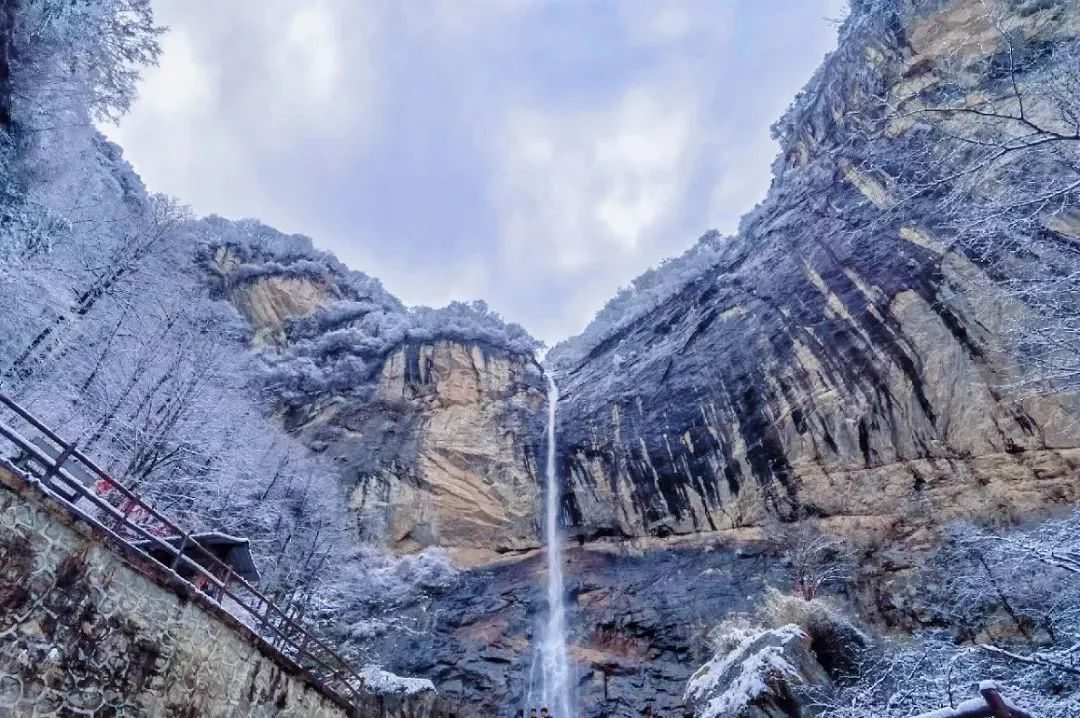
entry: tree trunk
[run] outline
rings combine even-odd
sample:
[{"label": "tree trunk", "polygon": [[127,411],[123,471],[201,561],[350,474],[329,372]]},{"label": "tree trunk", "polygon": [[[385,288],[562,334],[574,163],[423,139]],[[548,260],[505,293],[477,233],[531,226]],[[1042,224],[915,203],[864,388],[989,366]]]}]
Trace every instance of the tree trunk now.
[{"label": "tree trunk", "polygon": [[0,0],[0,129],[7,130],[11,124],[11,65],[14,24],[17,0]]}]

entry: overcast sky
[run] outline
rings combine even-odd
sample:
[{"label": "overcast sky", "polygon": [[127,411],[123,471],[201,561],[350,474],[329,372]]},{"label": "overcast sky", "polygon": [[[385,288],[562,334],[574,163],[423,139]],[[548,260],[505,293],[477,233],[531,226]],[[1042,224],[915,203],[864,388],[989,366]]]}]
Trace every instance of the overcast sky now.
[{"label": "overcast sky", "polygon": [[350,266],[380,278],[388,289],[409,304],[442,305],[453,299],[481,299],[549,344],[578,332],[617,289],[663,258],[679,254],[709,227],[732,232],[740,216],[764,196],[776,150],[768,129],[833,45],[844,0],[366,0],[153,0],[159,21],[168,26],[161,65],[147,72],[134,112],[109,131],[152,190],[177,196],[202,214],[257,218],[283,231],[307,234]]}]

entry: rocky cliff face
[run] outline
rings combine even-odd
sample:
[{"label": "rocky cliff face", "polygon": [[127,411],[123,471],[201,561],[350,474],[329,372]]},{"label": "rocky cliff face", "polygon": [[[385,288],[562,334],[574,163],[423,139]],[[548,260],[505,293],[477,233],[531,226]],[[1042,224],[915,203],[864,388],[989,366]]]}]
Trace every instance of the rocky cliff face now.
[{"label": "rocky cliff face", "polygon": [[[769,578],[776,578],[779,563],[754,541],[731,535],[706,542],[675,546],[649,540],[639,544],[595,542],[566,551],[567,589],[574,607],[569,615],[577,701],[581,716],[682,716],[682,688],[707,655],[702,648],[704,634],[728,613],[751,611]],[[391,669],[432,678],[444,700],[466,715],[511,717],[525,702],[534,659],[533,648],[546,612],[544,555],[537,553],[464,572],[455,583],[434,594],[413,615],[415,629],[407,638],[391,636],[378,649]]]},{"label": "rocky cliff face", "polygon": [[[885,613],[903,610],[903,580],[940,527],[957,518],[1010,521],[1068,505],[1080,498],[1080,407],[1075,396],[1017,396],[1006,391],[1021,369],[1001,341],[1002,327],[1025,317],[1025,306],[983,290],[994,281],[986,265],[956,248],[927,203],[899,205],[896,188],[866,165],[876,153],[903,153],[920,141],[916,124],[898,118],[883,135],[867,129],[883,119],[881,97],[902,107],[932,102],[943,66],[998,54],[1002,38],[980,1],[856,1],[837,48],[778,125],[782,148],[769,197],[745,220],[739,234],[709,249],[710,265],[661,304],[604,334],[555,349],[548,364],[562,391],[559,434],[566,526],[584,545],[566,555],[578,689],[584,715],[675,715],[681,708],[683,686],[698,662],[693,627],[753,605],[775,568],[757,545],[731,542],[767,520],[821,519],[823,528],[901,545],[904,550],[874,552],[863,567],[875,577],[860,589],[864,604]],[[539,481],[534,458],[541,443],[542,374],[528,354],[456,335],[403,338],[371,357],[363,393],[341,382],[291,401],[283,413],[287,428],[337,460],[350,487],[361,530],[380,534],[399,552],[446,546],[468,570],[454,587],[425,598],[411,618],[418,631],[377,648],[393,670],[432,677],[440,691],[479,715],[509,715],[525,691],[534,630],[542,610],[543,562],[535,553],[499,561],[497,555],[538,547]],[[363,294],[316,268],[263,257],[267,271],[221,257],[227,296],[253,326],[256,343],[285,350],[297,335],[291,324],[347,300],[355,317],[387,299]],[[1074,2],[1018,0],[1001,4],[1007,29],[1042,44],[1080,37],[1080,10]],[[1045,226],[1065,238],[1077,234],[1072,216],[1055,216]],[[337,327],[328,321],[308,334],[328,338]],[[972,94],[997,91],[975,77]]]},{"label": "rocky cliff face", "polygon": [[241,265],[239,258],[226,246],[215,247],[211,266],[216,275],[220,278],[222,291],[233,306],[240,312],[253,331],[253,343],[259,345],[284,340],[284,327],[290,318],[304,316],[340,297],[334,286],[327,278],[282,276],[271,274],[249,281],[244,281],[235,277]]},{"label": "rocky cliff face", "polygon": [[333,397],[291,418],[291,426],[313,445],[330,453],[342,467],[344,477],[354,478],[353,504],[366,531],[383,530],[396,551],[413,551],[432,546],[445,546],[462,565],[486,560],[501,552],[538,547],[539,485],[525,427],[544,401],[539,368],[529,359],[482,346],[450,341],[410,343],[396,349],[386,360],[378,376],[376,399],[361,403]]},{"label": "rocky cliff face", "polygon": [[[384,543],[396,552],[411,552],[434,546],[447,548],[461,566],[485,562],[504,552],[539,547],[538,516],[540,485],[536,478],[531,423],[545,401],[541,369],[532,356],[480,341],[433,337],[425,340],[406,338],[385,348],[357,394],[349,386],[309,396],[290,404],[285,416],[286,427],[315,450],[333,457],[351,491],[360,539]],[[296,271],[297,263],[262,257],[256,264],[243,264],[227,246],[213,250],[213,269],[220,278],[221,291],[245,318],[252,331],[252,344],[268,351],[289,348],[291,323],[331,307],[335,302],[364,300],[333,271]]]},{"label": "rocky cliff face", "polygon": [[[894,126],[884,138],[862,134],[867,115],[882,113],[878,97],[932,96],[936,68],[960,54],[968,61],[997,52],[1003,39],[985,20],[986,7],[972,0],[950,2],[903,4],[894,16],[869,3],[857,4],[842,33],[841,44],[779,125],[783,146],[768,199],[745,220],[741,233],[723,245],[720,261],[662,305],[555,367],[566,406],[563,431],[567,521],[583,536],[635,536],[710,531],[758,521],[766,512],[784,520],[823,516],[836,525],[905,532],[959,518],[1018,517],[1077,500],[1080,463],[1075,397],[1019,399],[1002,391],[1019,372],[999,341],[1003,324],[1022,317],[1024,309],[992,294],[968,291],[991,284],[987,271],[936,233],[932,208],[913,207],[894,213],[890,186],[862,169],[858,160],[904,138],[909,126]],[[1016,3],[1007,18],[1010,30],[1057,40],[1077,33],[1079,11],[1074,3]]]}]

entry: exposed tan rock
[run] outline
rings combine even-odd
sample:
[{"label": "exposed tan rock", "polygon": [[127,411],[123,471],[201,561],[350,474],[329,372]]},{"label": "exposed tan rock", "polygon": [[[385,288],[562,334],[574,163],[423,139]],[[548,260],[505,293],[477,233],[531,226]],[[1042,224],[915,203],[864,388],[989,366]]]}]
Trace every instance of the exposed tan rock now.
[{"label": "exposed tan rock", "polygon": [[847,168],[844,173],[844,178],[855,187],[869,200],[876,206],[880,208],[888,208],[893,202],[883,184],[853,166]]},{"label": "exposed tan rock", "polygon": [[230,302],[246,319],[254,331],[253,344],[277,344],[284,339],[281,332],[287,319],[306,315],[340,297],[328,278],[297,277],[271,274],[244,281],[236,281],[233,274],[241,267],[241,262],[228,247],[221,246],[215,250],[211,267],[220,278],[225,292]]},{"label": "exposed tan rock", "polygon": [[[360,524],[365,539],[386,540],[396,551],[411,552],[434,546],[450,548],[462,564],[495,562],[501,553],[538,547],[539,485],[534,474],[529,443],[533,418],[545,401],[540,370],[532,358],[474,344],[443,340],[429,343],[408,342],[386,356],[375,382],[374,396],[331,395],[311,399],[289,423],[293,432],[338,459],[348,480],[355,483],[351,505],[361,516]],[[214,270],[221,276],[224,292],[254,330],[253,344],[281,345],[287,341],[284,331],[288,319],[303,317],[342,298],[333,277],[293,276],[273,273],[239,280],[233,278],[241,264],[223,247],[214,256]]]},{"label": "exposed tan rock", "polygon": [[289,318],[307,315],[333,300],[329,283],[303,278],[269,276],[233,287],[229,291],[229,300],[244,315],[255,331],[255,344],[273,343],[280,338],[279,332]]},{"label": "exposed tan rock", "polygon": [[[540,491],[528,445],[528,423],[544,403],[538,368],[524,359],[457,342],[440,342],[402,347],[387,358],[377,385],[378,401],[364,409],[353,409],[346,403],[319,417],[319,425],[346,428],[358,424],[356,412],[368,415],[372,428],[380,424],[379,414],[407,417],[408,440],[398,445],[404,449],[384,465],[361,477],[353,496],[353,508],[369,517],[382,516],[390,544],[397,550],[409,552],[436,545],[461,552],[463,563],[477,562],[482,553],[529,549],[540,545],[537,531]],[[339,431],[332,440],[332,453],[344,456],[364,449],[373,437]]]}]

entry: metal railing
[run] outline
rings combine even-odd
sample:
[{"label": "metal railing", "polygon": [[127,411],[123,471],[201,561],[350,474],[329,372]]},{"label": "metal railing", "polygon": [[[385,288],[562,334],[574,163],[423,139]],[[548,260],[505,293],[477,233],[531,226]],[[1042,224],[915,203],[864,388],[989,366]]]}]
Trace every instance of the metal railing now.
[{"label": "metal railing", "polygon": [[[153,560],[238,619],[247,629],[266,642],[271,650],[300,667],[309,678],[339,701],[354,708],[360,705],[364,680],[356,670],[332,649],[200,543],[192,539],[193,532],[184,529],[100,468],[73,443],[66,441],[12,399],[0,393],[0,436],[20,451],[21,455],[9,457],[3,462],[56,499],[67,509],[99,530]],[[93,485],[87,486],[76,476],[80,474],[93,477],[123,497],[120,507],[100,496]],[[138,543],[166,552],[171,558],[171,565],[166,565],[132,542],[132,537],[144,539]],[[177,570],[181,567],[193,573],[193,578],[182,577]],[[84,503],[100,512],[97,518],[84,509]],[[28,464],[38,464],[41,474],[36,476]],[[30,429],[16,430],[15,423],[20,423]],[[181,537],[177,546],[167,539]],[[8,423],[12,414],[20,421]]]},{"label": "metal railing", "polygon": [[1034,718],[1031,714],[1011,703],[1002,696],[998,687],[991,681],[984,681],[979,686],[980,697],[964,701],[956,707],[939,709],[931,712],[922,714],[915,718],[933,718],[937,717],[954,718]]}]

